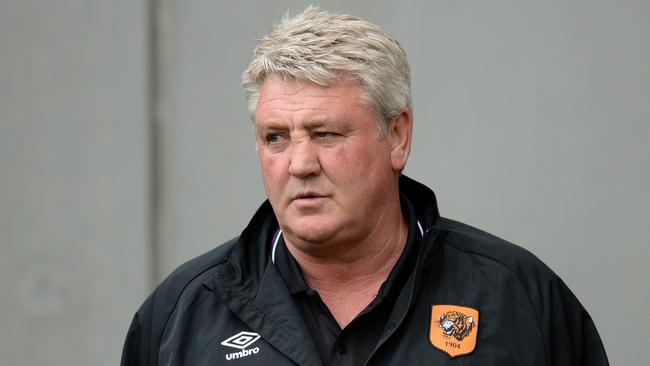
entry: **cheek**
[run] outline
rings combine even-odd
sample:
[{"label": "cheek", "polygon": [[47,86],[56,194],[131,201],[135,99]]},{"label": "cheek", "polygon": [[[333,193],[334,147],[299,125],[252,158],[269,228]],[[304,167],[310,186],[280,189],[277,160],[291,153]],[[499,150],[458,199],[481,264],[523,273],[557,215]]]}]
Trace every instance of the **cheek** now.
[{"label": "cheek", "polygon": [[319,157],[320,162],[324,169],[341,177],[347,177],[351,180],[367,174],[364,179],[372,179],[384,167],[390,167],[389,152],[381,146],[375,146],[368,144],[358,143],[322,150]]},{"label": "cheek", "polygon": [[328,178],[328,179],[339,184],[349,184],[352,179],[360,173],[361,161],[360,156],[356,152],[344,147],[336,147],[321,150],[318,157],[323,172]]},{"label": "cheek", "polygon": [[260,166],[263,179],[267,189],[267,191],[274,188],[274,183],[276,184],[282,180],[283,176],[287,175],[287,170],[284,163],[284,159],[280,155],[276,154],[273,155],[260,153],[259,156]]},{"label": "cheek", "polygon": [[347,164],[351,154],[343,147],[335,147],[337,148],[330,149],[325,151],[320,154],[320,158],[321,164],[327,164],[335,167]]},{"label": "cheek", "polygon": [[382,171],[390,166],[389,152],[384,145],[385,144],[379,143],[372,144],[365,143],[355,145],[354,148],[347,151],[342,152],[340,158],[346,161],[351,165],[355,166],[356,171],[372,175],[365,177],[370,180]]}]

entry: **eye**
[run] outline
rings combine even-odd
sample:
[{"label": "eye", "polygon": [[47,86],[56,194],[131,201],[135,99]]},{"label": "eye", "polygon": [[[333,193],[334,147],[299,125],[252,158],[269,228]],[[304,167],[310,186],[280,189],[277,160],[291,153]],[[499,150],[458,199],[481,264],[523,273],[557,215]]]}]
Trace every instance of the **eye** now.
[{"label": "eye", "polygon": [[287,138],[286,135],[279,133],[270,133],[266,135],[265,140],[267,144],[272,145],[280,144],[286,141]]},{"label": "eye", "polygon": [[315,131],[313,134],[313,138],[316,139],[330,139],[339,136],[337,133],[326,131]]}]

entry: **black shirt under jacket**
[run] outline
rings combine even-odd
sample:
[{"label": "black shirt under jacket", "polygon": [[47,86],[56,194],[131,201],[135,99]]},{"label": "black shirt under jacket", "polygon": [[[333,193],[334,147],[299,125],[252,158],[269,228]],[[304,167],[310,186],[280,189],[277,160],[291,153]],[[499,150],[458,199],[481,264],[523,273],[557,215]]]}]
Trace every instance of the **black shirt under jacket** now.
[{"label": "black shirt under jacket", "polygon": [[408,223],[408,231],[406,244],[398,260],[386,280],[381,286],[375,298],[342,330],[339,325],[316,291],[308,287],[297,262],[288,249],[281,235],[275,247],[275,265],[287,286],[295,304],[303,319],[312,337],[324,365],[364,365],[375,347],[393,309],[398,295],[413,271],[421,242],[422,234],[412,205],[405,196],[401,196],[402,211]]}]

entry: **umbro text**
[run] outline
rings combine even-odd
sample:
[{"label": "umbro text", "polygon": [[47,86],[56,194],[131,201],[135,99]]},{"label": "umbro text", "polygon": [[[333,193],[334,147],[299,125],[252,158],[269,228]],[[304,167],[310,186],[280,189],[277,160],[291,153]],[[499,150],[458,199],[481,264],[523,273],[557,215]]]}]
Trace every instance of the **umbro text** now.
[{"label": "umbro text", "polygon": [[257,347],[250,349],[251,350],[245,349],[241,350],[241,351],[228,354],[225,355],[226,360],[231,360],[246,357],[251,355],[256,354],[259,352],[259,347]]}]

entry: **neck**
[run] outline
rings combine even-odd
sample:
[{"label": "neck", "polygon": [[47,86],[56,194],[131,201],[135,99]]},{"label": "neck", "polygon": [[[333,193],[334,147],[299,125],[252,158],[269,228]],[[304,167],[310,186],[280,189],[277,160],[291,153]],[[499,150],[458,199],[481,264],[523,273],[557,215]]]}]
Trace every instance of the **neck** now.
[{"label": "neck", "polygon": [[370,235],[361,240],[351,240],[347,242],[327,246],[328,250],[324,251],[322,247],[312,251],[305,249],[304,245],[296,246],[286,239],[287,247],[298,263],[308,286],[316,290],[339,324],[343,328],[362,310],[371,302],[397,262],[405,246],[408,233],[408,225],[403,216],[398,202],[396,210],[392,210],[391,214],[375,226]]},{"label": "neck", "polygon": [[327,255],[319,252],[316,256],[287,244],[290,251],[300,266],[304,277],[309,286],[320,291],[326,290],[333,291],[339,289],[361,287],[365,284],[379,281],[379,285],[385,280],[400,256],[406,243],[408,228],[406,223],[400,216],[400,221],[395,225],[379,240],[373,241],[369,238],[360,243],[350,243],[339,250],[333,251]]}]

